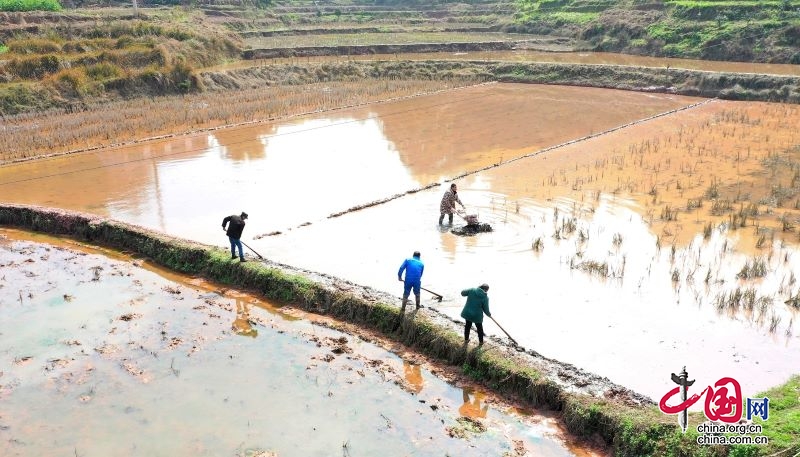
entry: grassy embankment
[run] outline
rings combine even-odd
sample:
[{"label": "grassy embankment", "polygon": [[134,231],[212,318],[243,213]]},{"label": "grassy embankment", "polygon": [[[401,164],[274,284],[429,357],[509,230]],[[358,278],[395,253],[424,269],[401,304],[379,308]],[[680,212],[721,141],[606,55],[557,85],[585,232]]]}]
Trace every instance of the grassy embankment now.
[{"label": "grassy embankment", "polygon": [[[240,59],[243,51],[258,57],[258,50],[245,48],[257,44],[265,46],[260,52],[307,49],[328,48],[333,53],[376,52],[386,46],[387,52],[402,52],[403,45],[414,51],[426,43],[433,50],[464,51],[459,46],[498,44],[505,48],[518,39],[540,46],[570,47],[568,43],[524,34],[510,35],[499,31],[530,31],[586,39],[594,49],[694,56],[703,49],[719,49],[725,46],[706,47],[713,32],[709,24],[692,22],[704,39],[695,39],[696,48],[642,35],[646,31],[661,36],[679,7],[671,2],[651,5],[645,10],[631,2],[599,1],[585,2],[566,1],[523,3],[515,19],[516,3],[479,1],[468,4],[436,3],[421,5],[391,2],[378,6],[364,2],[293,2],[260,10],[230,5],[203,5],[199,8],[140,8],[138,17],[129,9],[80,9],[59,13],[0,13],[4,20],[0,32],[0,113],[6,116],[55,108],[73,110],[94,109],[89,105],[122,99],[201,92],[206,89],[197,75],[201,68]],[[659,78],[608,85],[605,81],[607,71],[563,66],[529,67],[509,73],[470,69],[482,78],[542,83],[575,84],[632,89],[678,87],[680,93],[717,94],[725,98],[794,101],[794,83],[769,79],[714,77],[674,72]],[[759,56],[777,56],[789,49],[797,50],[791,34],[796,21],[793,10],[776,19],[786,37],[759,46]],[[606,23],[639,24],[631,18],[641,14],[654,21],[635,34],[618,24],[609,28]],[[346,81],[351,76],[328,73],[316,80]],[[451,77],[448,72],[430,71],[427,78]],[[275,83],[267,80],[253,80],[250,89]],[[674,28],[674,37],[690,37],[683,28]],[[394,71],[391,78],[414,78],[400,71]],[[728,3],[707,2],[719,9]],[[633,45],[638,39],[647,41],[646,46]],[[769,3],[765,10],[777,14]],[[709,89],[702,86],[713,79]]]},{"label": "grassy embankment", "polygon": [[706,72],[693,70],[601,65],[588,65],[545,63],[509,63],[484,61],[367,61],[257,66],[227,71],[199,74],[207,86],[215,84],[227,87],[236,87],[237,81],[272,80],[280,76],[295,75],[301,79],[311,74],[321,75],[328,80],[335,80],[342,75],[378,75],[391,78],[447,79],[467,77],[490,81],[550,84],[561,84],[634,90],[655,91],[739,100],[757,100],[800,103],[800,77]]},{"label": "grassy embankment", "polygon": [[[791,449],[795,454],[800,453],[800,376],[795,376],[786,383],[768,390],[762,394],[770,399],[770,419],[764,423],[765,432],[770,438],[770,445],[776,449]],[[745,452],[758,452],[758,449],[748,448],[743,447],[742,452],[734,455],[749,455]]]},{"label": "grassy embankment", "polygon": [[[455,43],[506,43],[505,50],[516,46],[525,46],[551,50],[572,50],[571,41],[560,37],[556,40],[527,34],[504,33],[502,28],[512,24],[517,5],[510,1],[477,1],[466,3],[430,2],[411,4],[404,2],[383,2],[379,5],[363,1],[348,2],[332,1],[314,2],[292,1],[268,9],[254,17],[235,7],[223,8],[227,16],[219,21],[242,38],[246,49],[266,51],[280,49],[285,50],[284,55],[290,50],[296,55],[315,55],[309,48],[331,48],[330,55],[352,51],[331,49],[338,47],[366,47],[395,46],[390,52],[417,52],[411,45],[428,44],[431,51],[454,51],[470,49],[451,49],[441,45]],[[317,50],[316,55],[326,55]],[[363,53],[376,53],[368,50]]]},{"label": "grassy embankment", "polygon": [[[800,449],[795,433],[800,425],[800,376],[766,393],[772,400],[769,420],[764,423],[765,434],[772,440],[769,447],[702,447],[695,444],[696,434],[691,429],[685,434],[679,433],[674,417],[663,416],[654,406],[636,407],[608,398],[598,398],[567,391],[537,368],[529,358],[495,346],[482,350],[464,350],[461,336],[455,325],[447,325],[421,313],[405,321],[398,331],[392,330],[399,315],[399,307],[388,304],[386,298],[371,299],[359,291],[342,291],[337,288],[335,278],[295,271],[288,267],[264,263],[231,264],[227,251],[174,238],[117,222],[80,214],[0,204],[0,224],[53,234],[72,236],[83,240],[145,255],[158,263],[183,273],[202,276],[215,281],[256,291],[268,298],[287,302],[314,312],[325,314],[374,329],[391,338],[448,364],[459,366],[468,374],[506,397],[523,401],[534,407],[559,411],[569,431],[583,437],[599,436],[619,456],[725,456],[766,455],[782,451],[790,455]],[[694,425],[702,420],[695,415],[691,420]]]},{"label": "grassy embankment", "polygon": [[518,0],[520,10],[515,19],[521,30],[537,33],[569,35],[585,41],[589,50],[661,56],[682,57],[719,60],[791,63],[800,63],[800,3],[796,0],[672,0],[649,2],[637,0]]},{"label": "grassy embankment", "polygon": [[236,14],[243,9],[237,6],[208,6],[225,11],[224,23],[233,30],[251,36],[266,34],[271,35],[324,34],[343,32],[347,33],[347,29],[374,33],[381,32],[426,32],[461,31],[489,31],[499,23],[508,22],[517,9],[514,2],[505,0],[497,1],[487,0],[458,3],[435,1],[418,2],[400,1],[383,1],[378,4],[361,0],[351,1],[292,1],[277,3],[258,14]]},{"label": "grassy embankment", "polygon": [[[378,4],[362,0],[294,1],[275,5],[254,16],[234,6],[222,7],[227,17],[221,22],[244,38],[247,46],[255,48],[288,48],[300,46],[321,46],[376,45],[402,42],[435,43],[445,39],[445,32],[493,32],[497,39],[510,39],[498,32],[513,32],[511,40],[538,40],[541,35],[568,38],[575,41],[581,49],[661,56],[742,61],[800,63],[800,1],[796,0],[532,0],[473,1],[468,3],[429,2],[419,3],[388,1]],[[469,39],[474,42],[487,40],[479,36]]]},{"label": "grassy embankment", "polygon": [[[474,50],[442,46],[446,40],[450,44],[478,44],[477,37],[496,37],[500,44],[526,40],[534,48],[555,44],[531,33],[571,38],[583,48],[604,51],[618,51],[665,56],[789,62],[800,57],[793,34],[800,31],[800,2],[762,2],[746,1],[689,3],[597,0],[522,1],[518,3],[500,2],[473,2],[465,6],[434,2],[418,9],[408,20],[399,19],[400,4],[388,1],[379,7],[362,2],[314,2],[293,1],[268,10],[259,18],[246,23],[238,19],[226,19],[224,24],[241,35],[249,58],[267,58],[286,55],[317,55]],[[478,63],[462,65],[489,79],[504,81],[582,85],[625,89],[666,91],[673,89],[678,93],[741,100],[799,102],[797,78],[778,78],[670,70],[622,69],[573,65],[520,65],[488,64],[477,70]],[[759,55],[745,56],[735,53],[736,46],[754,47]],[[463,32],[476,24],[483,24],[483,33]],[[430,68],[448,65],[430,62]],[[725,22],[707,19],[726,17]],[[234,17],[238,14],[231,8],[228,13]],[[434,69],[430,77],[442,74]],[[397,20],[397,24],[389,26],[391,20]],[[515,36],[504,32],[521,32]],[[356,29],[368,33],[355,34]]]},{"label": "grassy embankment", "polygon": [[13,13],[0,29],[4,51],[0,57],[0,114],[5,115],[69,106],[74,102],[86,99],[103,100],[151,95],[178,94],[200,89],[193,69],[239,58],[240,49],[235,37],[220,28],[202,22],[195,12],[172,8],[147,11],[135,17],[127,10],[79,10],[68,13]]}]

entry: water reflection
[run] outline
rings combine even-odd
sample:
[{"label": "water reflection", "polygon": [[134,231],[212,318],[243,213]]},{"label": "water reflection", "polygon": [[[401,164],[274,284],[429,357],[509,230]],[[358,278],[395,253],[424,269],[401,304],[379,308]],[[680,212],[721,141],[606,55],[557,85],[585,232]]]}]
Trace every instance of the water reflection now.
[{"label": "water reflection", "polygon": [[236,317],[232,324],[232,328],[235,333],[242,336],[257,337],[258,331],[252,325],[250,319],[250,307],[251,305],[242,299],[236,299]]},{"label": "water reflection", "polygon": [[403,362],[403,369],[404,377],[409,386],[411,391],[415,393],[419,393],[423,390],[424,383],[422,375],[421,366],[405,360]]},{"label": "water reflection", "polygon": [[266,154],[266,149],[260,138],[275,134],[277,126],[274,124],[257,124],[249,128],[250,134],[244,138],[240,129],[225,129],[215,130],[209,137],[212,147],[219,152],[221,157],[233,163],[255,161],[264,159]]},{"label": "water reflection", "polygon": [[462,391],[463,399],[463,403],[459,410],[461,416],[473,418],[485,418],[489,408],[488,404],[485,403],[485,393],[473,389],[463,388]]},{"label": "water reflection", "polygon": [[[0,185],[3,200],[71,209],[109,216],[181,236],[211,242],[220,240],[216,230],[220,215],[246,210],[251,216],[245,236],[298,225],[303,222],[317,220],[354,202],[368,201],[417,186],[390,143],[384,137],[379,122],[367,117],[357,120],[323,119],[224,131],[97,153],[89,153],[15,165],[0,168]],[[357,135],[362,141],[350,142]]]}]

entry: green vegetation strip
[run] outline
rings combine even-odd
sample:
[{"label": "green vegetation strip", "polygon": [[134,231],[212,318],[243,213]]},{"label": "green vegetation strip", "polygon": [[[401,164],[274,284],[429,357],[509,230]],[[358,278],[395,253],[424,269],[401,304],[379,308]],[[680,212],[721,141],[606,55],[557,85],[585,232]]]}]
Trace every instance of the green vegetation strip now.
[{"label": "green vegetation strip", "polygon": [[[800,3],[796,0],[721,0],[669,0],[656,2],[632,0],[517,0],[518,10],[513,19],[517,31],[541,34],[569,36],[582,40],[586,49],[608,52],[746,62],[800,63]],[[499,30],[511,30],[509,26]]]},{"label": "green vegetation strip", "polygon": [[39,10],[44,11],[60,11],[62,8],[60,3],[56,0],[0,0],[0,11],[12,12],[35,11]]},{"label": "green vegetation strip", "polygon": [[142,228],[90,215],[45,208],[0,204],[0,225],[53,234],[70,236],[93,243],[143,255],[164,266],[186,274],[199,275],[211,280],[261,293],[267,298],[291,303],[313,312],[322,313],[379,331],[387,337],[399,341],[443,362],[462,367],[466,373],[507,397],[523,400],[534,407],[560,411],[569,431],[580,436],[599,436],[612,447],[616,456],[701,456],[756,455],[762,451],[786,450],[796,445],[796,432],[800,427],[800,378],[796,377],[786,384],[765,393],[772,399],[770,417],[764,432],[773,439],[769,448],[702,447],[695,444],[696,433],[679,433],[675,418],[664,416],[653,406],[629,406],[619,401],[570,392],[512,351],[493,346],[486,350],[466,350],[456,326],[439,323],[422,313],[404,320],[398,330],[392,330],[399,317],[398,307],[385,303],[389,298],[369,289],[347,284],[334,278],[268,262],[232,263],[226,250],[168,236]]}]

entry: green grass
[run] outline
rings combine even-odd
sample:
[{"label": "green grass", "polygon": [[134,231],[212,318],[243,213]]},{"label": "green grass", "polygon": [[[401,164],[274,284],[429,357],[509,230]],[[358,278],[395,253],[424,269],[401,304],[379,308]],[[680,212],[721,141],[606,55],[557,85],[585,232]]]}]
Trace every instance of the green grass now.
[{"label": "green grass", "polygon": [[41,87],[37,87],[30,83],[13,83],[9,84],[0,84],[0,114],[11,113],[22,111],[31,111],[48,109],[55,105],[53,98],[48,94],[47,90]]},{"label": "green grass", "polygon": [[796,375],[784,384],[773,388],[759,394],[755,397],[766,397],[770,399],[768,421],[760,422],[763,426],[763,434],[770,438],[770,448],[779,449],[794,448],[795,452],[800,452],[800,375]]},{"label": "green grass", "polygon": [[[774,7],[786,5],[787,2],[779,1],[744,0],[722,0],[718,1],[710,0],[701,1],[691,0],[671,0],[666,2],[667,4],[702,8],[705,7],[712,7],[716,8],[721,7],[735,7],[742,6],[765,7],[770,6]],[[788,2],[789,6],[797,6],[798,2]]]},{"label": "green grass", "polygon": [[0,54],[2,54],[8,51],[8,47],[6,45],[2,44],[0,44]]},{"label": "green grass", "polygon": [[547,14],[546,16],[556,21],[564,23],[585,24],[598,18],[601,13],[593,12],[556,12]]},{"label": "green grass", "polygon": [[60,3],[56,0],[0,0],[0,11],[14,12],[43,10],[44,11],[60,11],[62,8]]},{"label": "green grass", "polygon": [[713,21],[690,23],[673,20],[656,23],[647,28],[647,33],[651,39],[661,40],[665,43],[664,49],[665,55],[692,57],[700,57],[704,51],[724,43],[730,43],[738,41],[742,37],[767,35],[772,31],[780,29],[784,24],[772,18],[766,18],[761,20],[753,20],[748,22],[738,21]]},{"label": "green grass", "polygon": [[632,7],[639,2],[628,0],[517,0],[518,11],[514,22],[533,33],[566,34],[584,40],[590,50],[701,59],[787,63],[800,62],[800,51],[797,46],[800,24],[800,0],[666,0],[650,12]]}]

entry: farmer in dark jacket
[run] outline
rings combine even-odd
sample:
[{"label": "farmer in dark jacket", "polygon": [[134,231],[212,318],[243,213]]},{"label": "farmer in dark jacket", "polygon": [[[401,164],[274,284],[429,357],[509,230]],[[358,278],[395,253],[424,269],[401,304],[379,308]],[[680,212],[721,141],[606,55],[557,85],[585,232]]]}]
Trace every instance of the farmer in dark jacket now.
[{"label": "farmer in dark jacket", "polygon": [[482,323],[484,314],[491,317],[489,306],[489,301],[487,293],[489,289],[488,285],[484,283],[480,287],[462,290],[461,295],[467,297],[467,300],[460,316],[465,319],[465,328],[464,332],[465,346],[468,342],[472,323],[475,323],[478,332],[479,346],[483,346],[483,341],[484,333]]},{"label": "farmer in dark jacket", "polygon": [[246,261],[244,257],[242,244],[240,239],[245,225],[245,221],[248,217],[248,213],[242,212],[240,216],[232,215],[224,218],[222,222],[222,228],[226,230],[226,224],[228,225],[226,233],[229,239],[231,246],[231,259],[236,259],[236,247],[238,247],[240,262],[244,262]]},{"label": "farmer in dark jacket", "polygon": [[457,194],[457,185],[453,182],[448,191],[445,192],[440,203],[440,212],[439,225],[442,225],[445,214],[449,215],[449,224],[452,225],[453,221],[453,214],[456,209],[456,202],[460,204],[464,209],[464,206]]},{"label": "farmer in dark jacket", "polygon": [[[420,258],[420,251],[414,251],[412,258],[406,259],[402,264],[398,272],[398,280],[404,282],[404,288],[401,313],[404,313],[410,292],[413,289],[415,295],[416,305],[416,309],[421,308],[420,301],[421,278],[424,270],[424,265]],[[403,279],[403,273],[405,270],[405,279]]]}]

